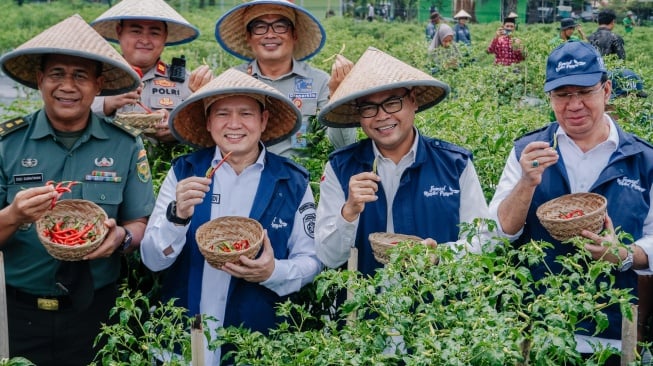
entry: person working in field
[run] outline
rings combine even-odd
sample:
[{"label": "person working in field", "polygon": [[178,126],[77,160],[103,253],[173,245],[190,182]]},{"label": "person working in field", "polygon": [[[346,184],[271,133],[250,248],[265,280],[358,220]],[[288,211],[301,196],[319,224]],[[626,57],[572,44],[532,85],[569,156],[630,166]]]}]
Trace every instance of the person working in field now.
[{"label": "person working in field", "polygon": [[[490,206],[490,210],[504,232],[516,246],[536,239],[554,243],[553,248],[546,248],[544,263],[531,267],[531,272],[537,281],[550,271],[559,272],[562,268],[556,257],[572,254],[576,246],[555,240],[544,228],[536,216],[537,207],[550,200],[568,193],[585,192],[598,193],[607,198],[607,214],[605,218],[605,233],[599,234],[584,230],[581,235],[590,241],[584,247],[594,260],[604,260],[615,264],[610,274],[614,279],[616,288],[630,289],[636,295],[637,275],[633,269],[651,268],[653,256],[653,209],[651,205],[653,178],[653,148],[638,137],[626,132],[605,112],[606,104],[611,97],[612,85],[602,58],[596,49],[586,42],[566,42],[554,49],[548,57],[544,90],[549,96],[557,121],[523,136],[515,141]],[[592,354],[591,342],[620,347],[622,317],[619,307],[604,310],[609,322],[608,328],[594,335],[596,324],[585,320],[579,324],[585,331],[577,333],[578,351]],[[633,242],[626,241],[627,246],[619,245],[613,227],[620,227],[623,232],[632,235]],[[612,360],[606,365],[619,365],[618,360]],[[602,276],[599,281],[613,281]]]},{"label": "person working in field", "polygon": [[[563,43],[569,41],[585,41],[587,40],[585,35],[580,24],[576,23],[575,19],[569,18],[565,18],[561,20],[558,35],[549,42],[554,48]],[[580,37],[573,34],[577,31]]]},{"label": "person working in field", "polygon": [[[266,334],[281,321],[275,315],[276,307],[312,280],[322,267],[315,254],[314,237],[315,205],[307,170],[288,159],[269,152],[263,143],[286,138],[301,122],[301,114],[291,101],[274,88],[235,69],[229,69],[192,95],[171,113],[170,126],[173,133],[181,142],[199,148],[194,152],[175,159],[160,189],[155,208],[147,227],[141,248],[142,261],[153,271],[168,269],[163,281],[162,294],[164,300],[177,299],[176,304],[188,309],[191,314],[207,314],[215,317],[215,322],[210,322],[210,328],[240,326]],[[224,216],[250,217],[260,222],[266,232],[263,247],[255,259],[240,256],[241,264],[228,263],[220,268],[214,268],[206,262],[199,251],[196,236],[197,227],[213,219]],[[206,365],[221,365],[220,358],[232,347],[223,347],[215,352],[206,352]],[[208,167],[217,167],[212,177],[206,174]]]},{"label": "person working in field", "polygon": [[[91,104],[97,95],[107,96],[125,93],[136,89],[140,82],[138,75],[118,53],[77,14],[47,29],[0,59],[3,71],[17,82],[40,91],[44,107],[33,113],[0,124],[0,249],[4,257],[5,267],[10,357],[23,356],[38,366],[89,365],[103,344],[93,345],[103,323],[109,323],[109,310],[114,306],[118,293],[116,283],[120,275],[121,253],[128,253],[139,247],[146,225],[146,221],[154,206],[154,195],[148,161],[139,132],[91,113]],[[99,205],[110,218],[102,223],[109,231],[99,247],[78,261],[64,261],[53,258],[39,240],[35,222],[48,214],[59,199],[82,199]],[[61,238],[65,233],[53,227],[51,237]],[[67,189],[58,189],[48,181],[61,182]],[[73,237],[67,230],[66,239],[84,238],[81,233]],[[92,236],[86,236],[84,243],[90,244]]]},{"label": "person working in field", "polygon": [[359,269],[364,275],[371,275],[382,265],[374,258],[368,235],[374,232],[387,232],[415,235],[425,239],[426,244],[433,245],[437,243],[450,245],[461,253],[482,251],[483,240],[471,242],[459,241],[459,223],[489,217],[486,201],[469,151],[450,143],[422,135],[415,125],[416,114],[441,102],[449,92],[449,86],[381,51],[370,47],[356,63],[319,115],[320,122],[334,128],[359,124],[368,138],[333,153],[326,164],[320,186],[320,199],[317,210],[316,241],[318,258],[328,267],[336,268],[347,262],[352,247],[357,248]]}]

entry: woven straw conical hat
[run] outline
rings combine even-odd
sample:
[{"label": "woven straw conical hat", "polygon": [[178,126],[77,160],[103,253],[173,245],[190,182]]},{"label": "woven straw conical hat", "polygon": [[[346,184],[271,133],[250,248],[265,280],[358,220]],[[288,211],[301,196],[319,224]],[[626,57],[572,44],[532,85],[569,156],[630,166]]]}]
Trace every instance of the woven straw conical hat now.
[{"label": "woven straw conical hat", "polygon": [[199,36],[199,30],[191,24],[169,5],[164,0],[122,0],[94,20],[91,25],[99,33],[108,40],[114,42],[118,42],[118,36],[116,32],[116,27],[121,20],[140,20],[161,21],[166,22],[168,35],[165,44],[169,46],[191,42]]},{"label": "woven straw conical hat", "polygon": [[261,139],[266,145],[272,145],[286,138],[299,130],[302,121],[301,112],[291,101],[276,89],[236,69],[228,69],[198,90],[173,110],[169,118],[169,125],[173,135],[180,141],[195,147],[210,147],[216,145],[206,128],[205,100],[216,99],[220,96],[245,95],[264,102],[266,108],[269,112],[268,122],[265,130],[262,134]]},{"label": "woven straw conical hat", "polygon": [[470,18],[471,20],[471,15],[468,13],[463,9],[460,10],[460,11],[455,14],[453,18],[455,19],[462,18]]},{"label": "woven straw conical hat", "polygon": [[383,91],[399,88],[408,88],[414,90],[418,107],[417,112],[430,108],[444,99],[448,94],[450,90],[448,85],[419,70],[375,48],[369,47],[356,63],[332,95],[328,104],[320,111],[318,118],[321,123],[329,127],[355,127],[360,125],[358,113],[356,107],[356,99]]},{"label": "woven straw conical hat", "polygon": [[135,89],[140,83],[140,78],[127,62],[107,41],[88,25],[80,15],[75,14],[46,30],[0,58],[0,63],[4,72],[15,81],[34,89],[38,89],[37,80],[37,71],[41,69],[43,55],[50,54],[70,55],[97,61],[102,63],[102,76],[104,76],[104,84],[100,95],[106,96],[122,94]]},{"label": "woven straw conical hat", "polygon": [[306,60],[317,54],[325,44],[326,38],[325,30],[317,19],[311,13],[295,4],[285,0],[255,0],[238,5],[227,12],[216,22],[215,35],[217,42],[229,53],[239,58],[249,61],[256,58],[247,41],[247,32],[246,27],[249,22],[257,17],[270,14],[283,16],[292,21],[297,35],[293,56],[296,60]]}]

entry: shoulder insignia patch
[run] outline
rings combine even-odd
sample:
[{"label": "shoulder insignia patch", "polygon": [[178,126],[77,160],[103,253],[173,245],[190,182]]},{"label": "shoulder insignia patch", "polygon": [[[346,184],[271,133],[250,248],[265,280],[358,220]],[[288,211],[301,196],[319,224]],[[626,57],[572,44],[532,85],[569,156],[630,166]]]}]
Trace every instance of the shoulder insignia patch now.
[{"label": "shoulder insignia patch", "polygon": [[20,117],[19,117],[0,123],[0,136],[4,136],[20,128],[29,125]]},{"label": "shoulder insignia patch", "polygon": [[125,131],[131,135],[135,137],[139,136],[142,132],[142,130],[136,128],[129,125],[118,120],[113,120],[112,123],[114,125]]},{"label": "shoulder insignia patch", "polygon": [[146,183],[151,179],[151,173],[149,165],[146,152],[144,149],[139,152],[138,157],[136,164],[137,172],[138,177],[141,182]]},{"label": "shoulder insignia patch", "polygon": [[156,66],[155,70],[158,75],[163,76],[167,76],[167,66],[164,62],[159,60],[159,61]]}]

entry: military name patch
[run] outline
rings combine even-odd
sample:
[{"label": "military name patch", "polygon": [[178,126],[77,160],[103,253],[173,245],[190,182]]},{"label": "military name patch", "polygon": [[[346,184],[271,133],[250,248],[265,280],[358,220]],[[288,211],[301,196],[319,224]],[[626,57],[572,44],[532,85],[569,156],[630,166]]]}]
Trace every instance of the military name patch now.
[{"label": "military name patch", "polygon": [[15,184],[24,183],[43,182],[43,174],[41,173],[36,173],[32,174],[28,174],[14,175],[13,177]]}]

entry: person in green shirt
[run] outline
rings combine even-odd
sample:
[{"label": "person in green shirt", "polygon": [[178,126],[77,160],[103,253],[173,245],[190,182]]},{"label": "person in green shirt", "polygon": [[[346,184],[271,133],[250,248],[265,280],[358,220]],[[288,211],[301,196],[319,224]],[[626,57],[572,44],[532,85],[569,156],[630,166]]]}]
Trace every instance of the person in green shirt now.
[{"label": "person in green shirt", "polygon": [[[572,18],[565,18],[561,20],[560,27],[558,28],[559,34],[552,39],[549,43],[554,48],[565,42],[570,41],[585,41],[587,40],[585,35],[580,24],[576,23],[576,21]],[[577,29],[579,36],[574,35]]]},{"label": "person in green shirt", "polygon": [[[44,107],[28,115],[0,123],[0,250],[4,257],[10,357],[25,357],[38,366],[87,365],[92,362],[99,348],[93,345],[103,323],[109,323],[109,311],[115,304],[118,293],[117,282],[120,276],[121,254],[138,249],[155,202],[148,160],[138,131],[102,118],[90,111],[95,96],[115,95],[135,90],[140,83],[140,78],[123,57],[78,15],[73,15],[48,29],[0,58],[1,69],[15,81],[40,91]],[[101,223],[107,228],[107,234],[97,248],[77,261],[61,261],[50,255],[38,238],[35,222],[49,213],[54,201],[80,199],[97,203],[109,217]],[[50,182],[79,182],[67,192],[58,193]]]},{"label": "person in green shirt", "polygon": [[632,32],[635,25],[634,15],[632,11],[628,11],[622,22],[625,28],[625,31],[627,34]]}]

